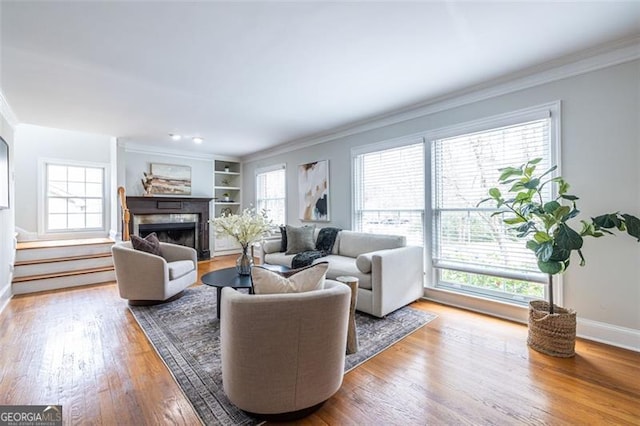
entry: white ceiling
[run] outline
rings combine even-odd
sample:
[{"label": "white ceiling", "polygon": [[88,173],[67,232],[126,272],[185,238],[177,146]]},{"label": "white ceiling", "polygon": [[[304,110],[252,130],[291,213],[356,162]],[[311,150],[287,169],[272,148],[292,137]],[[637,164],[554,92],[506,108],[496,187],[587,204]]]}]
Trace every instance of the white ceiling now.
[{"label": "white ceiling", "polygon": [[[598,45],[640,34],[640,2],[411,2],[165,2],[1,2],[0,79],[2,91],[20,122],[117,136],[126,142],[225,155],[241,156],[414,105]],[[173,142],[166,135],[171,132],[205,137],[205,143]]]}]

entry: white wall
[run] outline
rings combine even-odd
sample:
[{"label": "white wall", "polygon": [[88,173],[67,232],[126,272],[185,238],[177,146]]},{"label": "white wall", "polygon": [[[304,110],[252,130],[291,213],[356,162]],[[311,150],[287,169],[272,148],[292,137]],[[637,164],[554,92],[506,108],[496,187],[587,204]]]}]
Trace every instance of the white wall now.
[{"label": "white wall", "polygon": [[[16,146],[15,154],[16,226],[30,232],[38,232],[38,190],[38,163],[40,158],[57,159],[85,162],[111,164],[111,150],[110,145],[116,143],[110,136],[21,124],[17,127],[15,136]],[[115,189],[108,188],[108,193],[115,193]]]},{"label": "white wall", "polygon": [[120,180],[118,183],[120,185],[124,184],[127,196],[139,196],[144,194],[144,189],[141,182],[143,176],[143,172],[150,172],[150,167],[151,163],[161,163],[188,166],[191,168],[192,190],[190,196],[197,197],[213,197],[213,160],[204,158],[200,159],[194,157],[178,156],[170,154],[152,153],[128,150],[126,147],[119,147],[118,152],[118,169],[124,168],[124,182]]},{"label": "white wall", "polygon": [[[340,138],[317,145],[244,163],[244,204],[255,202],[254,176],[256,168],[282,163],[287,164],[287,210],[289,223],[297,224],[297,165],[321,159],[330,159],[331,210],[332,225],[349,229],[351,224],[351,148],[462,123],[558,100],[562,100],[562,174],[573,186],[572,192],[581,197],[579,207],[586,217],[617,210],[640,216],[640,70],[640,61],[633,61],[457,107],[413,119]],[[564,277],[564,305],[576,309],[583,325],[578,332],[592,338],[613,341],[617,332],[624,341],[612,342],[640,349],[640,245],[626,235],[597,240],[587,240],[584,249],[588,264],[581,269],[576,263]],[[594,329],[611,331],[606,337],[596,336]]]},{"label": "white wall", "polygon": [[[9,144],[9,153],[10,183],[9,194],[10,196],[9,209],[0,210],[0,311],[2,310],[11,296],[11,290],[12,268],[15,254],[14,237],[14,215],[15,207],[14,177],[14,133],[13,129],[5,118],[4,115],[0,114],[0,136]],[[0,111],[3,110],[4,105],[0,105]],[[0,102],[4,101],[0,96]]]}]

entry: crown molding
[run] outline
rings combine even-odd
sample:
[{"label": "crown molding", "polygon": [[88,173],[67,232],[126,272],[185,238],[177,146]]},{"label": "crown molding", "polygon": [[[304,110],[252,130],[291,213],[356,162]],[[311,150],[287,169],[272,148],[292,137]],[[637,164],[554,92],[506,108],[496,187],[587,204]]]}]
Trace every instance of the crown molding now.
[{"label": "crown molding", "polygon": [[19,122],[11,107],[10,106],[1,90],[0,91],[0,113],[6,120],[11,127],[15,129]]},{"label": "crown molding", "polygon": [[123,148],[127,152],[153,155],[168,156],[175,158],[179,158],[204,161],[211,161],[215,158],[213,154],[203,153],[186,153],[183,151],[164,148],[156,146],[138,144],[119,140],[117,142],[117,146]]},{"label": "crown molding", "polygon": [[534,67],[442,96],[434,98],[428,101],[339,127],[313,136],[284,143],[271,148],[241,157],[242,161],[254,161],[308,147],[341,138],[387,126],[507,94],[605,68],[640,59],[640,36],[634,36],[552,60]]}]

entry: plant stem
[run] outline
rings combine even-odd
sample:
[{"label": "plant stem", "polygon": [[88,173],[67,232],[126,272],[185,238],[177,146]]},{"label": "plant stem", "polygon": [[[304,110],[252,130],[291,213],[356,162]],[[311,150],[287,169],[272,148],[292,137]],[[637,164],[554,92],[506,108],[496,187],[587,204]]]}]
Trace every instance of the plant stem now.
[{"label": "plant stem", "polygon": [[549,302],[550,303],[549,312],[550,314],[554,314],[554,310],[553,289],[553,276],[550,274],[548,274],[548,282]]}]

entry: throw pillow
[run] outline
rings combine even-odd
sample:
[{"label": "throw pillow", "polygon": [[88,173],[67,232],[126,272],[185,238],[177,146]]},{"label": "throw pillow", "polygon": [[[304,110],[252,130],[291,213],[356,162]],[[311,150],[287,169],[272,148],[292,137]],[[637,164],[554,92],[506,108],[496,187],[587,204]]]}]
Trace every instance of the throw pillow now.
[{"label": "throw pillow", "polygon": [[301,269],[287,278],[280,274],[258,266],[252,268],[251,270],[254,293],[257,294],[299,293],[316,290],[324,288],[324,284],[328,267],[328,262],[324,262]]},{"label": "throw pillow", "polygon": [[295,227],[288,225],[286,226],[287,242],[287,246],[286,255],[295,254],[305,251],[315,250],[315,242],[314,238],[315,226],[311,226]]},{"label": "throw pillow", "polygon": [[146,236],[147,237],[142,238],[136,235],[132,235],[131,238],[132,245],[134,249],[146,252],[155,255],[162,256],[160,248],[160,243],[155,232],[153,232]]},{"label": "throw pillow", "polygon": [[281,234],[281,247],[280,252],[286,252],[287,250],[287,241],[286,226],[279,226]]}]

